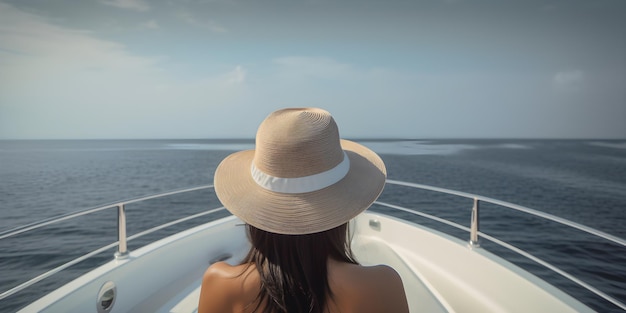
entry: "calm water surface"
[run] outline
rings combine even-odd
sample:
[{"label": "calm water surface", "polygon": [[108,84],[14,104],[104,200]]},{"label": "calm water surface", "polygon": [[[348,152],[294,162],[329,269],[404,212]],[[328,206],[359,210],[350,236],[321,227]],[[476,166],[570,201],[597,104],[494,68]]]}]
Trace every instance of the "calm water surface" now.
[{"label": "calm water surface", "polygon": [[[469,192],[514,203],[563,217],[626,239],[626,141],[537,140],[436,140],[432,141],[361,141],[380,153],[387,165],[389,178]],[[211,183],[215,168],[221,159],[235,150],[253,148],[252,141],[178,140],[125,141],[0,141],[0,231],[66,213],[154,193]],[[482,205],[481,210],[481,231],[512,243],[587,281],[622,302],[626,302],[626,253],[624,249],[558,225],[494,206]],[[116,211],[108,210],[0,241],[0,293],[49,269],[116,240]],[[130,234],[179,218],[220,206],[211,191],[194,193],[128,206],[128,218]],[[404,187],[387,186],[380,201],[402,203],[408,207],[452,220],[464,225],[468,224],[472,201],[437,195],[430,192],[415,192]],[[91,268],[111,260],[112,250],[41,282],[27,290],[0,302],[0,312],[12,312]],[[482,245],[572,294],[600,312],[622,312],[618,308],[600,301],[594,296],[533,263],[484,241]],[[130,244],[130,249],[215,217],[209,217],[159,232]],[[450,232],[465,240],[468,235],[427,220],[411,217],[413,221]],[[373,205],[372,210],[386,210]]]}]

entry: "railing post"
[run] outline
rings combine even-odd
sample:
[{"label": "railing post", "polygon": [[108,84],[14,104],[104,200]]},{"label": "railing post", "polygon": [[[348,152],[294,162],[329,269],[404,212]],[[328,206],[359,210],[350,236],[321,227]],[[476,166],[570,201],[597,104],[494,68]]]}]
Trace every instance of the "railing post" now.
[{"label": "railing post", "polygon": [[479,240],[478,236],[479,226],[479,202],[478,198],[474,198],[474,204],[472,210],[471,218],[470,235],[470,240],[469,242],[472,247],[479,247]]},{"label": "railing post", "polygon": [[117,205],[118,209],[118,251],[114,255],[116,260],[128,258],[127,240],[126,229],[126,217],[124,205],[125,204],[121,203]]}]

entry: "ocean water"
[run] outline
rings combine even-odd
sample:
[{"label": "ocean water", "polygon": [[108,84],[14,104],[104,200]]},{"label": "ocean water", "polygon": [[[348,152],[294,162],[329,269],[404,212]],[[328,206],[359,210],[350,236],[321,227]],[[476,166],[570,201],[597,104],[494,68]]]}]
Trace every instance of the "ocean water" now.
[{"label": "ocean water", "polygon": [[[387,165],[389,178],[463,191],[514,203],[562,217],[603,231],[621,238],[626,236],[626,140],[469,140],[369,141],[360,141],[379,153]],[[181,188],[210,184],[217,163],[232,151],[253,148],[253,142],[244,140],[140,140],[100,141],[0,141],[0,232],[47,218],[118,201]],[[481,231],[509,242],[576,276],[622,302],[626,302],[626,249],[565,227],[504,208],[483,204],[481,208]],[[42,228],[38,231],[0,240],[0,293],[65,262],[116,240],[116,211],[109,210]],[[211,191],[201,191],[127,206],[128,231],[132,234],[169,221],[220,206]],[[465,225],[469,224],[471,201],[397,186],[387,186],[379,200],[393,202]],[[600,300],[592,294],[533,262],[483,240],[481,245],[564,290],[600,312],[623,312],[618,307]],[[0,302],[0,312],[14,312],[26,304],[94,267],[111,260],[114,249],[60,273]],[[129,249],[220,216],[216,214],[166,229],[129,243]],[[466,240],[468,234],[427,219],[410,216],[413,221],[448,232]],[[375,204],[371,209],[397,214]]]}]

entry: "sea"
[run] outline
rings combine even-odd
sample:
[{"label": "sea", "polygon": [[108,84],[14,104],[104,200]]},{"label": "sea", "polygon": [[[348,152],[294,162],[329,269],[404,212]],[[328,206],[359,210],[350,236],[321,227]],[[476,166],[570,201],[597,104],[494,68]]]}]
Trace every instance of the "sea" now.
[{"label": "sea", "polygon": [[[362,140],[357,141],[379,153],[386,164],[389,179],[428,185],[499,199],[570,220],[620,238],[626,238],[626,140]],[[235,151],[255,148],[252,140],[0,140],[0,235],[20,226],[86,209],[168,191],[212,184],[215,168],[223,158]],[[567,272],[622,303],[626,303],[626,248],[568,227],[507,208],[483,203],[480,207],[481,232],[508,242]],[[108,209],[0,240],[0,294],[46,271],[117,240],[117,210]],[[178,219],[221,206],[211,190],[207,189],[128,205],[126,209],[129,235]],[[398,203],[410,209],[446,219],[468,227],[473,200],[388,184],[379,200],[383,202]],[[580,286],[526,258],[481,238],[480,245],[565,291],[599,312],[624,312],[618,307],[603,300]],[[111,260],[115,249],[110,249],[0,301],[0,312],[15,312],[27,304],[95,267]],[[169,227],[129,242],[130,250],[190,227],[224,216],[228,212],[221,212]],[[386,212],[448,233],[463,240],[470,239],[467,232],[427,218],[402,212],[391,212],[388,208],[375,204],[369,210]]]}]

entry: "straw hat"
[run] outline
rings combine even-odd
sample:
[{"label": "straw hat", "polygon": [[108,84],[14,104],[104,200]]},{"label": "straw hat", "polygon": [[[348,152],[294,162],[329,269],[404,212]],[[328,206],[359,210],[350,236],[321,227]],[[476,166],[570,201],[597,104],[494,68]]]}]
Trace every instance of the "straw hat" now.
[{"label": "straw hat", "polygon": [[217,168],[214,179],[215,190],[219,199],[226,208],[245,222],[265,231],[282,234],[309,234],[331,229],[347,222],[369,207],[381,193],[386,179],[385,165],[379,156],[368,148],[354,142],[340,139],[336,123],[328,111],[315,108],[282,109],[272,113],[260,124],[256,137],[256,149],[237,152],[224,159]]}]

